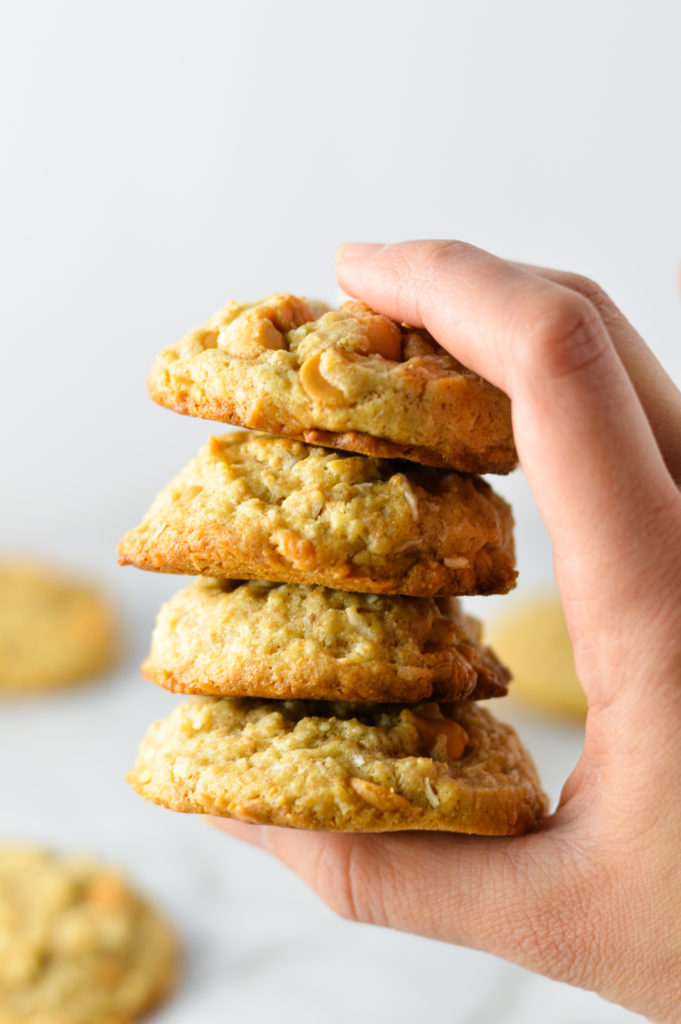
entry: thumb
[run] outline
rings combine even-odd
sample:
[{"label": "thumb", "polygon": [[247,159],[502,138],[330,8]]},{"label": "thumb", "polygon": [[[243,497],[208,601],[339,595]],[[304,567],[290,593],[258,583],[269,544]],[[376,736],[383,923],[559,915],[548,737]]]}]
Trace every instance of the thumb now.
[{"label": "thumb", "polygon": [[493,953],[525,967],[564,981],[574,981],[578,971],[581,984],[586,984],[583,965],[575,966],[572,934],[586,918],[595,921],[597,888],[603,885],[546,831],[508,839],[453,835],[449,833],[401,833],[374,835],[326,834],[247,824],[228,819],[213,819],[217,827],[274,855],[303,879],[332,910],[347,920],[389,927]]}]

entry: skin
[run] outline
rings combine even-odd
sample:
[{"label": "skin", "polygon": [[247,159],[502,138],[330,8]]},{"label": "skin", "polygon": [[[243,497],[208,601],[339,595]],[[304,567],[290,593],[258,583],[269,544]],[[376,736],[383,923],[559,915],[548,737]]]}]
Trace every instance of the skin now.
[{"label": "skin", "polygon": [[577,670],[589,704],[583,755],[564,787],[558,807],[537,833],[509,839],[410,833],[379,836],[329,835],[219,821],[222,829],[270,851],[307,881],[332,908],[345,918],[387,926],[490,952],[549,977],[589,989],[657,1021],[681,1021],[681,713],[681,395],[612,301],[592,281],[575,275],[507,262],[461,242],[426,241],[387,246],[343,246],[336,260],[340,287],[392,318],[427,328],[454,356],[512,396],[514,432],[520,460],[553,542],[555,572],[574,649]]}]

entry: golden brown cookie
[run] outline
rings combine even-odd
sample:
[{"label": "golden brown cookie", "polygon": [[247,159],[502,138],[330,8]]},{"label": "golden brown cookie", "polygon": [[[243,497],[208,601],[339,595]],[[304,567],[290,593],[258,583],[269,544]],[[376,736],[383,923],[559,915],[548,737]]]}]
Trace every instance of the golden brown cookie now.
[{"label": "golden brown cookie", "polygon": [[448,705],[424,704],[409,708],[398,705],[365,705],[303,701],[274,701],[201,697],[188,700],[150,728],[128,780],[144,798],[178,811],[234,817],[245,821],[327,831],[368,832],[421,829],[497,835],[521,833],[533,827],[547,810],[533,763],[511,728],[496,721],[488,712],[469,702]]},{"label": "golden brown cookie", "polygon": [[175,345],[161,353],[152,367],[148,384],[150,395],[159,403],[181,413],[257,429],[310,442],[381,457],[404,458],[429,465],[472,473],[509,472],[517,463],[511,428],[510,403],[507,396],[456,361],[428,334],[373,312],[361,302],[345,302],[339,310],[325,311],[303,299],[281,293],[249,305],[232,302]]},{"label": "golden brown cookie", "polygon": [[30,693],[58,688],[99,674],[111,665],[115,648],[115,630],[112,610],[102,595],[93,588],[49,567],[19,562],[0,563],[0,695]]},{"label": "golden brown cookie", "polygon": [[572,647],[558,594],[547,590],[512,602],[505,614],[498,616],[494,632],[496,643],[514,671],[513,697],[523,704],[536,710],[576,720],[583,720],[587,712],[587,701],[575,670]]},{"label": "golden brown cookie", "polygon": [[328,586],[345,590],[413,595],[503,593],[515,584],[511,509],[483,480],[405,463],[353,455],[251,432],[238,432],[213,439],[156,498],[140,526],[126,534],[119,546],[119,561],[145,569],[243,579],[247,578]]},{"label": "golden brown cookie", "polygon": [[152,639],[151,651],[143,666],[144,674],[156,683],[177,692],[225,696],[244,696],[376,702],[477,699],[504,695],[510,675],[491,650],[480,643],[480,623],[462,613],[459,601],[452,598],[448,615],[441,612],[434,599],[351,593],[326,588],[261,582],[243,582],[201,579],[174,596],[161,608]]},{"label": "golden brown cookie", "polygon": [[0,847],[0,1024],[130,1024],[165,999],[177,980],[179,960],[176,936],[167,922],[129,886],[118,872],[86,858],[51,854],[31,848]]}]

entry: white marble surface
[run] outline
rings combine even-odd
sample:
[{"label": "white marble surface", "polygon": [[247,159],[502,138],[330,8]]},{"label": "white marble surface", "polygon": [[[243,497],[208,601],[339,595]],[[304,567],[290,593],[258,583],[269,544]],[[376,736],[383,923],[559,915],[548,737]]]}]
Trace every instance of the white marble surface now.
[{"label": "white marble surface", "polygon": [[[619,1024],[639,1018],[588,993],[542,979],[488,955],[339,920],[296,877],[266,855],[221,834],[200,819],[179,815],[147,804],[130,791],[123,778],[149,721],[169,711],[179,698],[156,689],[140,677],[138,667],[159,602],[183,584],[179,579],[114,568],[104,548],[87,553],[74,538],[69,547],[69,560],[92,566],[117,596],[125,625],[126,653],[121,669],[106,681],[46,699],[3,705],[0,715],[0,836],[3,840],[34,841],[54,847],[92,851],[126,868],[139,885],[167,909],[182,935],[186,961],[182,986],[174,999],[153,1018],[160,1024],[214,1024],[223,1020],[247,1024],[387,1021],[396,1024],[432,1019],[453,1024],[517,1024],[549,1020],[558,1024]],[[554,802],[581,749],[581,729],[530,717],[508,703],[496,713],[514,722],[537,760],[545,785]]]}]

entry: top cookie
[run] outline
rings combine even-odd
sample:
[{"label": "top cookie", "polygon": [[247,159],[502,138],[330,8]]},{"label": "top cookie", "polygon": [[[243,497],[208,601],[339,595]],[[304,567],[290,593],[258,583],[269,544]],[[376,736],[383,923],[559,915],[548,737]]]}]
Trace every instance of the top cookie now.
[{"label": "top cookie", "polygon": [[178,971],[178,942],[169,924],[128,886],[118,873],[87,858],[48,854],[36,848],[0,847],[0,1023],[5,1024],[130,1024],[164,999],[174,985]]},{"label": "top cookie", "polygon": [[231,303],[158,357],[150,373],[148,385],[152,399],[180,413],[244,426],[313,443],[378,456],[403,458],[433,466],[473,473],[506,473],[515,467],[517,459],[512,436],[509,399],[502,392],[460,364],[424,331],[396,323],[359,302],[345,302],[338,311],[284,293],[249,304]]},{"label": "top cookie", "polygon": [[55,689],[99,673],[108,668],[113,660],[115,645],[115,629],[112,610],[102,596],[92,588],[68,577],[49,567],[21,562],[0,563],[0,694],[18,694]]}]

